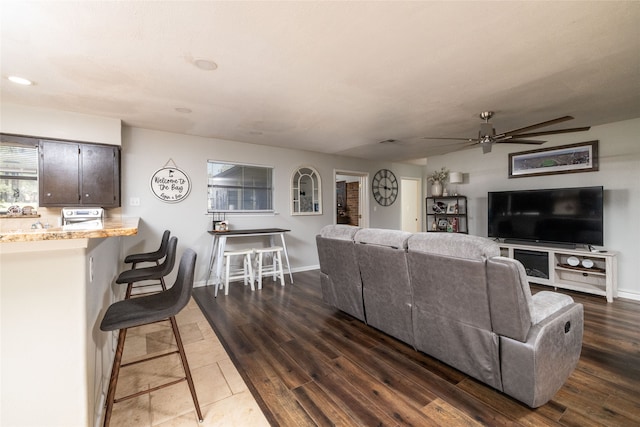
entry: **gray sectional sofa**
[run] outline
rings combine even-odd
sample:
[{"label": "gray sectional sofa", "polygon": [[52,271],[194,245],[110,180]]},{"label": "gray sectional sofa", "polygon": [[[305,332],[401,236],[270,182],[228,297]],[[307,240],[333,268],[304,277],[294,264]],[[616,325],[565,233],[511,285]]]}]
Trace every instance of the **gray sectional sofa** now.
[{"label": "gray sectional sofa", "polygon": [[583,307],[567,295],[546,291],[532,295],[522,263],[501,256],[497,243],[485,238],[453,233],[411,233],[394,230],[367,229],[343,225],[331,225],[323,228],[316,238],[320,264],[322,293],[325,302],[447,364],[534,408],[547,403],[564,383],[576,366],[581,352],[583,329]]}]

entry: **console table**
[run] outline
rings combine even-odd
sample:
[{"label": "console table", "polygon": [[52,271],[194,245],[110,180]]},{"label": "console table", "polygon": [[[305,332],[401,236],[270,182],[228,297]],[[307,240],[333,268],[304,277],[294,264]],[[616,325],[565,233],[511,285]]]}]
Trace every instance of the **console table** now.
[{"label": "console table", "polygon": [[213,236],[212,240],[211,255],[205,283],[207,286],[215,269],[215,274],[213,279],[216,286],[220,285],[222,273],[222,262],[224,255],[225,248],[228,238],[251,237],[269,237],[271,246],[276,246],[275,240],[277,236],[280,236],[280,243],[283,249],[291,284],[293,284],[293,278],[290,266],[288,254],[284,234],[291,230],[278,228],[265,228],[261,229],[238,229],[223,231],[218,231],[210,230],[207,232]]},{"label": "console table", "polygon": [[[502,256],[517,259],[524,265],[529,282],[599,295],[605,296],[608,302],[612,302],[617,295],[617,251],[591,251],[584,249],[567,249],[545,246],[504,243],[498,243],[500,247]],[[570,265],[568,260],[572,257],[578,258],[581,263],[574,266]],[[584,259],[591,261],[593,265],[588,268],[581,265]]]}]

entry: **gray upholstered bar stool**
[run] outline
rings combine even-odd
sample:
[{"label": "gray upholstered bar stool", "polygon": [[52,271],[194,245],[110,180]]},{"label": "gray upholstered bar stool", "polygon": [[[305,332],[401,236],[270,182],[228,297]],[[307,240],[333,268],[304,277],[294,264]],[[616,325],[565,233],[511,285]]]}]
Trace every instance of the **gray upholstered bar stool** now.
[{"label": "gray upholstered bar stool", "polygon": [[[195,388],[185,353],[183,344],[175,317],[187,304],[191,296],[193,286],[195,265],[197,255],[193,250],[187,249],[181,258],[176,280],[172,287],[162,292],[116,302],[107,309],[100,326],[101,331],[114,331],[119,330],[118,340],[107,395],[104,422],[105,427],[109,425],[114,404],[127,399],[152,392],[157,390],[186,380],[192,396],[198,418],[202,422],[203,418],[197,397]],[[175,353],[179,354],[185,373],[184,377],[158,386],[116,399],[115,394],[120,368],[145,361],[162,357]],[[129,328],[136,327],[167,320],[170,322],[178,349],[174,351],[125,364],[121,363],[126,335]]]},{"label": "gray upholstered bar stool", "polygon": [[132,269],[136,268],[137,264],[142,263],[155,263],[155,265],[159,265],[159,261],[165,257],[167,252],[170,235],[170,230],[165,230],[162,237],[160,246],[158,250],[152,252],[140,253],[131,254],[125,257],[124,263],[128,264],[132,264]]},{"label": "gray upholstered bar stool", "polygon": [[173,269],[175,263],[175,259],[177,247],[177,237],[171,237],[168,244],[165,259],[161,264],[149,267],[127,270],[121,273],[116,279],[116,283],[121,284],[127,284],[125,299],[130,299],[134,283],[140,284],[140,282],[157,281],[158,283],[144,284],[139,286],[153,286],[159,284],[162,286],[162,290],[166,290],[166,285],[164,279]]}]

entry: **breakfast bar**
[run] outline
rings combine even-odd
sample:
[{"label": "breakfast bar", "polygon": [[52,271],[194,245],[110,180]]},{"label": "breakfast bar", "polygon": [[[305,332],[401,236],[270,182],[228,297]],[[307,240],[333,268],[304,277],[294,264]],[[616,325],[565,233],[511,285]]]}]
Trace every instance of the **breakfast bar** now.
[{"label": "breakfast bar", "polygon": [[28,425],[35,407],[40,414],[45,414],[49,425],[94,425],[102,400],[103,381],[108,380],[112,352],[111,337],[99,331],[99,319],[106,308],[116,298],[113,283],[121,267],[122,237],[138,234],[138,218],[114,218],[105,220],[102,228],[65,230],[61,227],[3,231],[0,235],[1,288],[0,292],[1,322],[3,418],[10,425]]}]

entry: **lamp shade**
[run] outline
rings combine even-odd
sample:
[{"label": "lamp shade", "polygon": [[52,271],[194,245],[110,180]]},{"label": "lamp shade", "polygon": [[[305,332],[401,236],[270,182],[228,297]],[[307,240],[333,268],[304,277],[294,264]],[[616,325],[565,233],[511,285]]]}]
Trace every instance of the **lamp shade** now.
[{"label": "lamp shade", "polygon": [[463,183],[463,174],[460,172],[451,172],[449,175],[449,180],[451,184],[458,184]]}]

